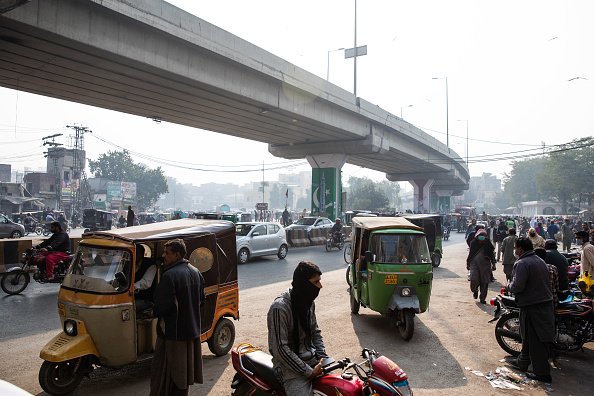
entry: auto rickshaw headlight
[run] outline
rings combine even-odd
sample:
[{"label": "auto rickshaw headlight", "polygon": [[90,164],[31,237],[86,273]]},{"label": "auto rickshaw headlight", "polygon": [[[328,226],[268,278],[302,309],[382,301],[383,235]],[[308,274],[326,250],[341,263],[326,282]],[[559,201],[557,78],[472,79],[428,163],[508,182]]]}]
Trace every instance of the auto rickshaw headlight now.
[{"label": "auto rickshaw headlight", "polygon": [[406,297],[409,296],[411,292],[410,288],[406,287],[401,290],[401,296],[402,296]]},{"label": "auto rickshaw headlight", "polygon": [[64,323],[64,331],[67,335],[72,336],[76,336],[77,334],[77,328],[76,321],[70,319],[66,319]]}]

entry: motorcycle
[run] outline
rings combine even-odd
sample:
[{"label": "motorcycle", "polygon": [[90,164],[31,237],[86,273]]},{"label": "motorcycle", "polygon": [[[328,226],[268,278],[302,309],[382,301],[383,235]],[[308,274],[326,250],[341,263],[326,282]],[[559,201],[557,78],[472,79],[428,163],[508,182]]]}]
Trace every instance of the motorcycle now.
[{"label": "motorcycle", "polygon": [[34,233],[37,235],[41,235],[42,231],[41,225],[40,227],[38,223],[33,223],[29,224],[25,224],[25,236],[27,236],[30,234]]},{"label": "motorcycle", "polygon": [[[572,293],[569,298],[559,303],[555,310],[555,340],[553,344],[553,349],[559,351],[573,352],[582,349],[585,343],[594,341],[594,324],[593,301],[589,299],[578,299]],[[496,307],[493,321],[497,320],[495,331],[495,335],[498,343],[502,349],[511,355],[518,356],[521,351],[522,343],[519,328],[519,309],[513,297],[502,288],[501,294],[491,300],[491,305]]]},{"label": "motorcycle", "polygon": [[[408,396],[413,394],[409,384],[407,375],[396,363],[372,350],[363,349],[361,356],[366,360],[360,363],[351,362],[348,357],[339,361],[322,362],[324,374],[322,377],[313,380],[314,395],[341,395],[345,396],[358,395],[391,395]],[[285,395],[282,385],[275,376],[272,363],[272,356],[249,344],[245,343],[237,346],[232,352],[232,364],[236,372],[231,385],[234,396],[253,395]],[[341,373],[331,374],[331,372],[341,368]]]},{"label": "motorcycle", "polygon": [[326,251],[330,251],[334,247],[338,248],[340,251],[344,247],[345,239],[344,235],[340,232],[339,231],[332,233],[331,230],[328,234],[326,242]]},{"label": "motorcycle", "polygon": [[10,295],[15,295],[20,293],[25,290],[30,281],[30,268],[34,267],[33,279],[39,283],[61,283],[64,278],[72,260],[75,255],[71,255],[67,258],[58,262],[54,268],[54,279],[49,280],[42,274],[37,265],[33,263],[34,257],[39,253],[40,249],[30,248],[23,254],[22,263],[20,267],[14,267],[5,272],[1,278],[0,285],[3,291]]},{"label": "motorcycle", "polygon": [[450,231],[450,227],[444,226],[443,229],[443,234],[442,239],[445,240],[449,240],[451,229]]}]

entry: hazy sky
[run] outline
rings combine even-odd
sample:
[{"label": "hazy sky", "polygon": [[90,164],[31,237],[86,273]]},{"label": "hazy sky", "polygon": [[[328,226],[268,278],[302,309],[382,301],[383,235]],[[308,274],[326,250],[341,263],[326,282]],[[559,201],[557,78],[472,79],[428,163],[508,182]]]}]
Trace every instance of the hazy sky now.
[{"label": "hazy sky", "polygon": [[[401,112],[406,120],[446,143],[446,82],[433,77],[448,77],[449,95],[449,146],[462,157],[466,157],[466,123],[468,119],[470,170],[474,177],[486,171],[500,175],[510,169],[510,157],[532,156],[542,152],[542,142],[549,146],[592,135],[591,127],[594,123],[594,74],[594,24],[590,21],[594,11],[593,1],[429,1],[359,0],[357,6],[357,45],[368,45],[368,55],[358,58],[357,95],[399,116]],[[266,172],[266,180],[274,180],[279,171],[310,169],[308,165],[287,166],[291,162],[269,155],[267,145],[166,123],[157,124],[147,119],[0,88],[0,163],[13,163],[13,169],[45,167],[41,137],[56,133],[71,134],[65,125],[79,122],[93,131],[86,139],[87,156],[95,160],[100,153],[115,149],[98,137],[146,156],[185,163],[190,168],[229,170],[261,169],[263,160],[270,168],[282,168]],[[354,0],[305,0],[294,2],[273,0],[227,1],[178,0],[171,3],[296,65],[323,78],[329,73],[330,81],[349,92],[353,91],[353,61],[344,59],[343,51],[331,52],[329,69],[327,51],[354,46]],[[214,181],[239,183],[262,179],[262,172],[238,173],[207,172],[163,165],[167,175],[195,184]],[[343,177],[367,175],[381,181],[383,174],[345,165]],[[136,157],[138,161],[155,168],[159,163]]]}]

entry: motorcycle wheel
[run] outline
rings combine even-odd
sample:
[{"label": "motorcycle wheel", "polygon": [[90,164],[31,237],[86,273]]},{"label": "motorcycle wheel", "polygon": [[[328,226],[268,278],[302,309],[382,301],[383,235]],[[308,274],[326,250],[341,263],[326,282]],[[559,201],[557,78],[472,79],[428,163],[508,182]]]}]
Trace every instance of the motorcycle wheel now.
[{"label": "motorcycle wheel", "polygon": [[41,227],[37,227],[35,228],[35,232],[37,235],[41,235],[42,231]]},{"label": "motorcycle wheel", "polygon": [[326,242],[326,251],[331,251],[332,247],[332,242],[328,239]]},{"label": "motorcycle wheel", "polygon": [[29,274],[18,269],[6,273],[2,276],[1,283],[1,287],[3,291],[10,295],[15,295],[21,293],[27,286],[30,280]]},{"label": "motorcycle wheel", "polygon": [[521,351],[522,345],[521,341],[515,340],[501,335],[497,333],[497,328],[502,328],[509,331],[519,334],[520,329],[519,314],[516,312],[509,312],[501,316],[496,325],[495,332],[495,336],[498,343],[501,348],[508,353],[513,356],[518,356]]},{"label": "motorcycle wheel", "polygon": [[346,246],[344,250],[344,259],[347,264],[350,264],[351,254],[352,250],[352,246],[349,242],[349,244],[346,244]]},{"label": "motorcycle wheel", "polygon": [[207,342],[209,348],[211,352],[217,356],[222,356],[227,354],[231,349],[233,345],[235,337],[235,330],[233,322],[226,318],[221,318],[217,323],[214,329],[213,333],[211,337]]},{"label": "motorcycle wheel", "polygon": [[350,303],[351,313],[355,315],[357,315],[359,312],[360,306],[360,302],[356,300],[355,296],[354,295],[354,289],[355,288],[351,287],[350,292]]},{"label": "motorcycle wheel", "polygon": [[43,236],[48,236],[50,233],[51,232],[50,229],[46,228],[44,228],[42,232]]},{"label": "motorcycle wheel", "polygon": [[58,363],[44,361],[39,372],[39,382],[44,391],[52,395],[63,395],[72,392],[80,383],[84,374],[82,368],[82,363],[79,367],[78,372],[74,371],[77,366],[79,359],[86,359],[82,357]]},{"label": "motorcycle wheel", "polygon": [[400,311],[401,319],[399,327],[399,332],[401,336],[404,340],[409,341],[412,337],[414,333],[414,318],[415,314],[413,310],[408,308]]}]

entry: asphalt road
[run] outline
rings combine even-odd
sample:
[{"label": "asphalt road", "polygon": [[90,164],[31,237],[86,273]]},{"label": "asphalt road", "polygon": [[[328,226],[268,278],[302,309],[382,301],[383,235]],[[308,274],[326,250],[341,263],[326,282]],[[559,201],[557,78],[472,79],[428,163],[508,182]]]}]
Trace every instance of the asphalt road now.
[{"label": "asphalt road", "polygon": [[[363,347],[372,348],[398,363],[407,374],[416,395],[496,395],[520,391],[494,389],[486,379],[472,374],[466,367],[486,373],[506,364],[498,361],[507,355],[494,340],[494,323],[489,323],[494,307],[482,305],[473,300],[466,278],[465,260],[467,253],[462,234],[453,233],[451,240],[444,242],[445,253],[441,266],[435,269],[430,310],[415,317],[415,336],[408,342],[402,340],[396,329],[390,329],[387,319],[363,307],[358,315],[350,315],[343,256],[339,251],[326,252],[323,246],[291,249],[285,261],[274,257],[257,259],[239,267],[240,320],[236,322],[236,344],[246,342],[267,349],[266,313],[273,298],[289,286],[293,270],[300,260],[309,260],[321,266],[323,288],[316,302],[318,318],[328,353],[335,358],[351,357],[357,360]],[[0,378],[15,384],[34,394],[42,394],[37,378],[41,361],[38,351],[60,330],[56,302],[58,286],[32,283],[21,296],[0,296]],[[84,379],[74,395],[147,395],[149,389],[150,361],[117,369],[100,368],[93,372],[90,379]],[[591,371],[594,361],[594,351],[591,343],[584,351],[560,355],[557,368],[552,370],[553,382],[550,387],[558,395],[591,394]],[[205,384],[191,386],[191,395],[229,395],[231,380],[234,374],[229,356],[217,358],[203,344]],[[490,285],[489,298],[495,297],[501,287],[500,281],[504,277],[500,265],[495,275],[498,280]],[[523,390],[524,394],[541,395],[550,393],[542,383]]]}]

